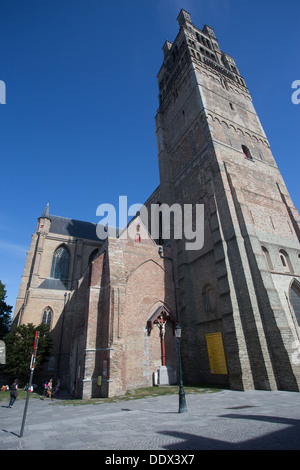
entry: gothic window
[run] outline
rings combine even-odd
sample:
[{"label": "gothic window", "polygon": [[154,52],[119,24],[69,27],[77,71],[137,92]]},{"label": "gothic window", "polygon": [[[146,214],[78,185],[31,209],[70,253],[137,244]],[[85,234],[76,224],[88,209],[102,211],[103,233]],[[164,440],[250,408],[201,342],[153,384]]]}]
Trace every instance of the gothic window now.
[{"label": "gothic window", "polygon": [[141,242],[141,238],[140,234],[136,234],[136,238],[135,241],[137,242]]},{"label": "gothic window", "polygon": [[291,286],[290,291],[290,299],[299,327],[300,325],[300,283],[296,280],[294,280]]},{"label": "gothic window", "polygon": [[214,289],[213,288],[210,284],[208,284],[204,286],[202,294],[205,312],[211,312],[215,310],[216,306]]},{"label": "gothic window", "polygon": [[288,255],[284,250],[280,250],[279,253],[280,258],[281,262],[282,265],[285,272],[292,272],[292,266]]},{"label": "gothic window", "polygon": [[265,257],[269,270],[273,270],[273,266],[271,258],[269,253],[267,249],[263,246],[262,245],[262,250],[265,256]]},{"label": "gothic window", "polygon": [[253,160],[253,158],[250,151],[248,147],[244,145],[242,145],[242,148],[245,158],[252,160]]},{"label": "gothic window", "polygon": [[50,277],[56,279],[67,280],[68,278],[69,264],[70,256],[69,252],[65,246],[61,246],[55,250],[53,257]]},{"label": "gothic window", "polygon": [[48,307],[44,310],[42,320],[42,324],[50,325],[51,324],[52,314],[52,309],[49,307]]}]

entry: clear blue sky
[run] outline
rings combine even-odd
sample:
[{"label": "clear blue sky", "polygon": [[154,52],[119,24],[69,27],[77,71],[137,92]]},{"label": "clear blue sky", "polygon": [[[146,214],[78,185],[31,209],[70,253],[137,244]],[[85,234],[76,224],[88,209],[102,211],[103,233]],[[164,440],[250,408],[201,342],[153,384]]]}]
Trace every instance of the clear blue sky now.
[{"label": "clear blue sky", "polygon": [[178,32],[177,15],[182,7],[190,12],[194,25],[201,28],[206,24],[214,28],[221,49],[234,57],[250,91],[273,152],[295,205],[300,208],[299,181],[299,139],[300,105],[291,104],[292,82],[300,79],[299,61],[300,39],[300,0],[277,1],[264,0],[242,1],[238,0],[0,0],[0,79],[6,83],[6,105],[0,105],[1,202],[0,217],[0,279],[6,286],[8,293],[7,301],[14,307],[27,252],[39,216],[49,200],[51,214],[97,222],[96,209],[101,202],[117,205],[119,195],[128,195],[128,204],[143,203],[159,183],[154,116],[158,106],[158,89],[156,77],[163,59],[162,47],[166,39],[173,40]]}]

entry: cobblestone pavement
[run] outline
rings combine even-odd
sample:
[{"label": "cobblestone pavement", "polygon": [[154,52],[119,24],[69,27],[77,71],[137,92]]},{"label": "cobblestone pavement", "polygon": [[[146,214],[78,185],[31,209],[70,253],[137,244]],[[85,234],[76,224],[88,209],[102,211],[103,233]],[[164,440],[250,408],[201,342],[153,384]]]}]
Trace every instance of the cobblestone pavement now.
[{"label": "cobblestone pavement", "polygon": [[0,449],[5,450],[21,449],[34,450],[77,450],[100,449],[108,452],[126,450],[194,451],[198,450],[283,449],[300,449],[300,393],[255,391],[251,392],[241,392],[225,390],[216,393],[196,394],[186,394],[188,413],[178,413],[178,396],[174,395],[91,405],[62,405],[59,400],[51,402],[30,398],[23,438],[19,437],[25,401],[18,399],[10,410],[4,402],[0,402]]}]

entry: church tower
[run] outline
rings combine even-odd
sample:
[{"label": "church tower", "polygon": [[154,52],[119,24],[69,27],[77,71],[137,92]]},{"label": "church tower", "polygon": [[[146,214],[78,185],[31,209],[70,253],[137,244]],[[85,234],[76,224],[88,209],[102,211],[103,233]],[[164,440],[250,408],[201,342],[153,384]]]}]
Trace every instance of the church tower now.
[{"label": "church tower", "polygon": [[271,151],[269,143],[253,105],[250,93],[233,57],[221,50],[213,29],[205,24],[202,30],[195,27],[188,12],[181,10],[178,18],[179,32],[173,43],[166,41],[163,47],[164,61],[158,74],[159,90],[159,107],[156,118],[156,125],[160,178],[159,197],[160,203],[204,204],[204,247],[200,250],[185,250],[185,240],[172,240],[178,292],[180,322],[183,329],[183,367],[185,381],[197,383],[201,381],[225,383],[238,390],[260,389],[269,390],[279,389],[296,391],[300,389],[300,367],[295,355],[300,334],[300,236],[299,215],[293,204]]}]

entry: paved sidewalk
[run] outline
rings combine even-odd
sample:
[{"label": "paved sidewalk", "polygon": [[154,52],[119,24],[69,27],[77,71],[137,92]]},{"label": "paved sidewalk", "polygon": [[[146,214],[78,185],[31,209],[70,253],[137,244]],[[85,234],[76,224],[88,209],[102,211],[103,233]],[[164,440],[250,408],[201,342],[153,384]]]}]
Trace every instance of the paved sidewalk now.
[{"label": "paved sidewalk", "polygon": [[23,439],[19,437],[25,401],[17,400],[12,409],[7,408],[7,403],[0,402],[0,449],[14,449],[73,450],[100,449],[108,451],[131,450],[192,451],[206,449],[232,450],[249,449],[300,449],[300,393],[255,391],[251,392],[241,392],[225,390],[217,393],[195,394],[186,395],[188,413],[178,414],[178,395],[156,397],[105,404],[65,406],[56,401],[53,402],[30,398]]}]

